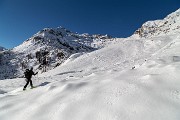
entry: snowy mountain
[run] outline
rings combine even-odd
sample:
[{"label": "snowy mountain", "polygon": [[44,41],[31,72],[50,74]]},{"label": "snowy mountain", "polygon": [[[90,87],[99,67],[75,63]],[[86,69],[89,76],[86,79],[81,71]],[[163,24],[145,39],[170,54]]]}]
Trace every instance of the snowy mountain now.
[{"label": "snowy mountain", "polygon": [[[0,64],[3,69],[0,70],[0,79],[12,78],[16,77],[20,77],[24,74],[23,73],[26,68],[34,67],[36,71],[44,72],[54,68],[58,66],[62,63],[69,58],[70,55],[77,53],[83,54],[85,52],[90,52],[103,47],[107,45],[106,43],[111,40],[111,37],[107,35],[98,35],[80,34],[74,33],[64,28],[60,27],[59,27],[54,29],[52,28],[46,28],[40,31],[27,40],[25,41],[20,45],[11,50],[7,51],[4,52],[1,56],[1,64]],[[44,66],[46,67],[44,70]],[[47,65],[42,65],[45,64]]]},{"label": "snowy mountain", "polygon": [[170,14],[162,20],[149,21],[143,24],[142,27],[135,31],[135,33],[130,37],[135,38],[152,38],[150,37],[165,35],[179,33],[180,31],[180,9],[178,9],[178,10]]},{"label": "snowy mountain", "polygon": [[[23,76],[23,72],[26,68],[35,67],[36,71],[44,72],[54,68],[60,65],[64,62],[73,54],[78,53],[80,55],[84,53],[93,51],[101,48],[106,47],[114,43],[114,42],[119,40],[121,41],[125,40],[120,38],[116,39],[108,35],[104,35],[96,34],[98,35],[81,34],[75,33],[66,29],[62,27],[57,28],[46,28],[40,31],[24,42],[20,45],[11,50],[7,51],[0,55],[1,61],[0,65],[3,69],[0,70],[0,79],[19,77]],[[152,38],[158,36],[168,35],[175,34],[180,32],[180,9],[179,9],[173,13],[172,13],[162,20],[149,21],[143,24],[142,27],[137,30],[131,37],[127,38],[127,40],[129,39]],[[47,65],[46,69],[44,71],[43,64],[43,59]]]},{"label": "snowy mountain", "polygon": [[[100,49],[94,49],[89,43],[89,46],[81,43],[82,42],[86,43],[86,38],[74,41],[72,36],[68,36],[69,33],[62,33],[66,36],[57,40],[55,36],[48,33],[46,33],[46,29],[42,32],[40,32],[29,39],[19,46],[10,51],[5,51],[6,59],[9,59],[11,63],[16,63],[17,55],[22,59],[24,58],[27,59],[25,55],[32,54],[28,62],[35,65],[37,64],[31,59],[35,52],[36,54],[36,49],[42,53],[47,50],[51,54],[47,54],[48,58],[50,55],[53,60],[53,49],[49,49],[52,47],[58,48],[69,57],[60,66],[38,75],[32,78],[34,86],[38,86],[33,89],[28,88],[27,91],[22,91],[23,87],[25,84],[24,78],[9,79],[5,80],[0,80],[0,120],[179,120],[180,118],[180,68],[180,35],[178,29],[174,31],[173,24],[167,34],[159,30],[158,31],[146,34],[142,32],[144,36],[139,36],[136,34],[128,38],[122,39],[123,38],[107,40],[106,42],[111,44]],[[68,40],[68,47],[63,45]],[[168,15],[173,17],[177,12]],[[70,50],[69,46],[74,48]],[[63,51],[62,48],[68,49]],[[38,35],[39,39],[35,39]],[[85,45],[82,47],[78,47],[81,45]],[[166,24],[162,29],[165,29]],[[91,38],[93,44],[95,44],[92,39]]]}]

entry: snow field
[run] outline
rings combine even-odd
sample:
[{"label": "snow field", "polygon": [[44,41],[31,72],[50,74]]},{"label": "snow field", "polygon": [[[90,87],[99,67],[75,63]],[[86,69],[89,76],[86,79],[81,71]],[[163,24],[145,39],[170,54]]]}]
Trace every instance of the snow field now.
[{"label": "snow field", "polygon": [[[180,77],[179,73],[180,59],[179,35],[174,35],[170,36],[163,36],[150,39],[129,40],[117,41],[113,44],[105,48],[89,53],[85,53],[80,56],[78,54],[71,56],[69,60],[62,65],[46,73],[37,76],[33,78],[34,85],[38,87],[34,89],[29,89],[26,91],[22,92],[22,88],[25,83],[23,79],[14,79],[1,81],[0,112],[0,120],[33,120],[31,119],[39,120],[79,120],[180,120]],[[131,69],[134,65],[136,69]]]}]

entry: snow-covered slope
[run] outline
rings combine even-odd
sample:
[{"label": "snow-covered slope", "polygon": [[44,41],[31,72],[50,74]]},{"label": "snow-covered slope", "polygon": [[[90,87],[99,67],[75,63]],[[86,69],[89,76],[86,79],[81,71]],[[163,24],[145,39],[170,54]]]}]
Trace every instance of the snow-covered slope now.
[{"label": "snow-covered slope", "polygon": [[[155,52],[161,49],[165,46],[169,44],[175,38],[172,34],[172,36],[166,36],[154,38],[144,39],[140,39],[136,40],[132,39],[126,40],[128,39],[114,41],[114,43],[109,46],[93,52],[86,54],[82,56],[78,56],[74,55],[70,57],[69,58],[66,62],[62,64],[62,66],[47,73],[43,74],[48,76],[51,75],[55,75],[59,73],[59,71],[62,71],[62,73],[70,70],[73,71],[82,71],[82,66],[85,67],[83,71],[85,72],[94,71],[98,71],[116,68],[117,69],[121,70],[128,67],[132,67],[137,64],[137,67],[145,62],[145,60],[150,58]],[[82,65],[77,64],[76,62],[82,63],[80,64]],[[74,69],[72,70],[72,65]]]},{"label": "snow-covered slope", "polygon": [[[12,120],[16,119],[21,120],[30,120],[34,119],[39,120],[86,120],[153,120],[179,120],[180,118],[179,111],[180,113],[180,77],[179,73],[180,57],[180,35],[157,37],[152,39],[124,40],[123,43],[118,41],[108,47],[89,53],[80,56],[76,54],[71,56],[69,60],[61,66],[58,67],[38,77],[33,78],[34,85],[39,85],[35,89],[22,92],[22,88],[25,83],[23,79],[14,79],[1,81],[0,117],[3,120]],[[134,65],[136,69],[131,69]]]},{"label": "snow-covered slope", "polygon": [[143,24],[142,27],[135,31],[135,33],[130,37],[137,38],[151,38],[151,37],[164,35],[171,34],[180,33],[180,9],[178,9],[178,10],[170,14],[162,20],[149,21]]}]

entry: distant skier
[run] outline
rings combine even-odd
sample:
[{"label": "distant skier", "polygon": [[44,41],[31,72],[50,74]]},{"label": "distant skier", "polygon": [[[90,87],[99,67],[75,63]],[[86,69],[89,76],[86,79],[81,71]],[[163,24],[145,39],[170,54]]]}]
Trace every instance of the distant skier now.
[{"label": "distant skier", "polygon": [[26,80],[27,78],[26,82],[27,82],[23,89],[24,90],[26,90],[27,85],[28,87],[29,81],[30,83],[31,89],[34,88],[32,82],[31,77],[32,79],[32,75],[35,75],[39,72],[35,73],[33,72],[33,68],[29,69],[31,70],[27,69],[26,70],[24,73]]}]

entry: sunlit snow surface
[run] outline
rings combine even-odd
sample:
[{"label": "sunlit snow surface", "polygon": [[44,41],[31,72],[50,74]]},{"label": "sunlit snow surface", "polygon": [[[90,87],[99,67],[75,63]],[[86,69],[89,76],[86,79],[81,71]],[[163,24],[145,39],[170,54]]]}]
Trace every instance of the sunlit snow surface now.
[{"label": "sunlit snow surface", "polygon": [[[37,75],[38,76],[33,77],[33,84],[38,87],[34,89],[27,89],[27,91],[22,91],[23,86],[26,84],[24,78],[5,80],[0,80],[0,120],[180,120],[180,50],[180,34],[173,34],[175,35],[162,36],[153,38],[136,40],[134,39],[114,41],[110,46],[104,48],[90,53],[83,54],[74,54],[61,66],[57,67],[57,68],[46,73]],[[131,68],[135,66],[135,70]]]}]

